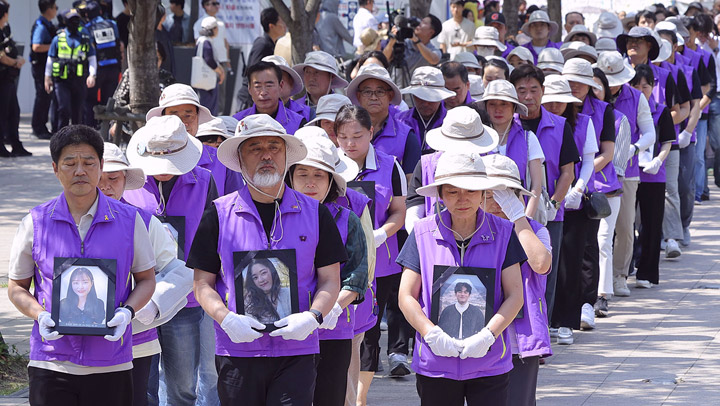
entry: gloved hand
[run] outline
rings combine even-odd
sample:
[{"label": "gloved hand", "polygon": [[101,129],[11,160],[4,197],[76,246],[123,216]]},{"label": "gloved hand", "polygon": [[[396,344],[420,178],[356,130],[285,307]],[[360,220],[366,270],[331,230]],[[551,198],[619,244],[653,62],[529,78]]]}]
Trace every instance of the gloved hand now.
[{"label": "gloved hand", "polygon": [[135,318],[141,323],[145,325],[150,325],[156,318],[159,312],[157,306],[151,299],[145,306],[136,313]]},{"label": "gloved hand", "polygon": [[440,327],[436,325],[426,333],[423,338],[435,355],[445,357],[458,357],[463,349],[462,341],[453,338],[443,331]]},{"label": "gloved hand", "polygon": [[632,144],[628,146],[629,150],[629,155],[630,159],[639,151],[637,147],[633,144]]},{"label": "gloved hand", "polygon": [[678,136],[678,144],[680,149],[686,148],[690,143],[691,141],[692,133],[689,132],[685,130],[683,130]]},{"label": "gloved hand", "polygon": [[460,355],[461,360],[469,357],[474,358],[480,358],[486,355],[491,345],[495,342],[495,338],[490,330],[485,326],[481,331],[463,340],[463,345],[464,347]]},{"label": "gloved hand", "polygon": [[577,188],[572,188],[566,195],[564,201],[564,207],[567,209],[578,209],[580,205],[582,198],[583,194],[576,189]]},{"label": "gloved hand", "polygon": [[646,174],[654,175],[658,173],[661,167],[663,162],[657,157],[655,157],[643,168],[643,172],[648,173]]},{"label": "gloved hand", "polygon": [[296,340],[301,341],[305,339],[315,330],[319,327],[319,325],[314,314],[308,311],[300,313],[292,314],[282,319],[275,322],[274,325],[281,328],[270,333],[270,336],[282,336],[283,339],[288,340]]},{"label": "gloved hand", "polygon": [[343,313],[342,307],[336,302],[334,306],[330,312],[327,316],[323,318],[323,322],[319,328],[324,329],[331,330],[335,328],[340,315]]},{"label": "gloved hand", "polygon": [[55,322],[51,319],[51,313],[46,311],[41,311],[38,315],[37,319],[39,327],[39,332],[43,338],[47,341],[55,340],[64,337],[58,332],[51,329],[55,326]]},{"label": "gloved hand", "polygon": [[265,325],[251,317],[243,315],[239,315],[233,312],[229,312],[222,321],[221,327],[228,335],[231,340],[235,343],[248,343],[262,337],[262,333],[255,330],[265,330]]},{"label": "gloved hand", "polygon": [[379,228],[379,229],[374,230],[374,237],[375,247],[376,249],[380,247],[387,239],[387,235],[384,229],[383,228]]},{"label": "gloved hand", "polygon": [[126,308],[122,307],[115,310],[115,315],[107,324],[108,327],[116,327],[112,335],[105,335],[104,338],[109,341],[116,341],[120,339],[125,332],[128,325],[130,325],[132,316],[130,310]]},{"label": "gloved hand", "polygon": [[507,189],[503,190],[493,190],[493,198],[510,221],[514,222],[525,216],[524,212],[525,208],[523,204],[515,194],[512,189]]}]

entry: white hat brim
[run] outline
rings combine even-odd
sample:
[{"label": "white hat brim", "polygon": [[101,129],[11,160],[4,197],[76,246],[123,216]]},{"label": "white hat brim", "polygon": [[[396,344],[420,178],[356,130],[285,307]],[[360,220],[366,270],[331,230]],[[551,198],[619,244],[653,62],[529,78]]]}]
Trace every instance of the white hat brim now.
[{"label": "white hat brim", "polygon": [[572,38],[576,35],[584,35],[588,36],[591,40],[591,42],[590,46],[594,46],[594,45],[597,41],[597,35],[589,31],[575,31],[577,32],[572,32],[567,34],[563,42],[572,42]]},{"label": "white hat brim", "polygon": [[580,83],[585,84],[593,88],[600,90],[602,90],[602,87],[593,80],[586,77],[580,76],[573,74],[566,74],[564,73],[561,75],[569,81],[577,82]]},{"label": "white hat brim", "polygon": [[554,62],[539,62],[536,66],[542,70],[543,69],[548,69],[555,70],[561,73],[563,68],[563,64]]},{"label": "white hat brim", "polygon": [[146,140],[154,134],[140,134],[140,136],[136,133],[130,140],[127,147],[126,152],[127,157],[132,166],[141,168],[146,176],[165,175],[173,175],[178,176],[189,172],[196,166],[202,155],[203,147],[201,142],[193,136],[188,136],[189,140],[185,148],[176,153],[155,156],[151,155],[144,156],[138,153],[138,145],[142,140],[146,146]]},{"label": "white hat brim", "polygon": [[214,118],[209,110],[194,100],[190,99],[179,99],[169,102],[168,104],[150,109],[146,115],[146,121],[148,121],[153,117],[158,117],[163,116],[164,109],[185,104],[189,104],[194,105],[198,107],[198,124],[202,124],[206,122],[210,121]]},{"label": "white hat brim", "polygon": [[297,71],[289,67],[281,65],[277,65],[282,71],[288,73],[292,77],[293,81],[293,86],[291,90],[291,97],[299,93],[303,90],[304,86],[303,78],[299,75]]},{"label": "white hat brim", "polygon": [[593,63],[597,62],[598,56],[589,53],[578,49],[570,49],[566,48],[566,49],[561,50],[561,52],[566,61],[573,58],[585,56],[590,58],[595,62],[590,62]]},{"label": "white hat brim", "polygon": [[288,168],[305,158],[307,154],[307,149],[303,142],[298,138],[292,135],[280,135],[276,132],[257,133],[250,136],[236,136],[229,138],[222,142],[218,148],[217,156],[221,163],[230,169],[236,172],[242,172],[242,168],[238,148],[243,142],[251,138],[267,136],[280,137],[285,141],[286,155],[286,164]]},{"label": "white hat brim", "polygon": [[665,46],[665,42],[661,42],[662,45],[661,45],[659,50],[658,57],[653,60],[653,63],[660,63],[667,60],[671,55],[672,51],[671,47]]},{"label": "white hat brim", "polygon": [[552,21],[535,21],[531,22],[529,21],[522,25],[522,26],[520,30],[528,35],[529,35],[529,28],[530,24],[535,23],[542,22],[550,25],[549,33],[548,37],[552,37],[558,30],[559,26],[556,22]]},{"label": "white hat brim", "polygon": [[448,98],[456,96],[456,93],[445,88],[436,87],[414,86],[411,86],[401,89],[401,94],[409,94],[417,97],[423,100],[430,102],[440,102]]},{"label": "white hat brim", "polygon": [[333,77],[330,88],[332,89],[341,88],[348,86],[348,82],[344,79],[339,76],[336,71],[334,71],[328,67],[321,65],[311,64],[313,63],[307,64],[304,63],[293,66],[292,69],[304,80],[304,67],[311,67],[317,70],[330,73]]},{"label": "white hat brim", "polygon": [[596,33],[595,33],[597,38],[599,39],[604,38],[609,38],[615,40],[617,36],[618,36],[624,33],[624,30],[622,25],[620,25],[613,29],[598,29]]},{"label": "white hat brim", "polygon": [[504,52],[507,48],[507,46],[496,40],[490,39],[478,39],[473,41],[471,45],[489,46],[493,46],[497,48],[499,51]]},{"label": "white hat brim", "polygon": [[368,79],[374,79],[382,81],[388,85],[394,91],[394,95],[392,101],[391,99],[391,104],[398,105],[402,102],[402,95],[400,90],[395,83],[390,80],[370,74],[360,74],[353,79],[347,87],[346,95],[351,101],[355,105],[361,105],[357,97],[357,89],[362,82]]},{"label": "white hat brim", "polygon": [[143,187],[146,178],[144,172],[141,168],[129,167],[119,163],[113,162],[105,162],[103,166],[103,172],[108,173],[110,172],[125,171],[125,185],[124,190],[135,190]]},{"label": "white hat brim", "polygon": [[455,138],[449,137],[443,132],[442,127],[435,128],[426,133],[426,141],[428,145],[435,150],[439,151],[465,153],[475,153],[482,154],[491,151],[497,147],[499,141],[499,137],[496,131],[488,126],[483,125],[485,133],[482,136],[473,138]]},{"label": "white hat brim", "polygon": [[306,126],[312,124],[317,123],[321,120],[325,119],[326,120],[332,121],[334,122],[337,116],[337,114],[327,113],[323,113],[317,115],[311,120],[306,123]]},{"label": "white hat brim", "polygon": [[416,189],[416,194],[426,197],[434,197],[441,198],[438,194],[440,185],[451,185],[462,189],[475,191],[490,190],[497,188],[502,185],[496,180],[490,179],[486,176],[476,175],[478,176],[466,175],[458,176],[447,177]]},{"label": "white hat brim", "polygon": [[356,177],[359,172],[359,169],[356,163],[346,156],[342,155],[340,158],[340,162],[335,166],[335,170],[331,171],[325,166],[317,162],[304,159],[294,164],[297,165],[304,165],[319,169],[329,173],[333,176],[334,181],[337,185],[340,196],[346,196],[347,181],[352,180]]},{"label": "white hat brim", "polygon": [[518,183],[512,180],[504,178],[496,177],[491,174],[488,174],[488,178],[495,181],[499,183],[498,187],[492,189],[495,190],[504,190],[509,189],[518,190],[522,196],[536,197],[535,194],[529,191],[523,187]]},{"label": "white hat brim", "polygon": [[563,94],[548,94],[546,93],[542,96],[541,103],[542,104],[553,102],[568,103],[582,103],[582,100],[571,95]]},{"label": "white hat brim", "polygon": [[613,87],[620,86],[631,81],[635,76],[635,71],[630,67],[626,65],[622,71],[615,73],[610,73],[604,72],[608,80],[608,86]]},{"label": "white hat brim", "polygon": [[520,111],[519,112],[521,116],[527,116],[528,110],[526,106],[518,101],[513,99],[510,97],[502,95],[487,94],[487,88],[486,93],[480,101],[497,100],[507,101],[511,103],[515,104]]}]

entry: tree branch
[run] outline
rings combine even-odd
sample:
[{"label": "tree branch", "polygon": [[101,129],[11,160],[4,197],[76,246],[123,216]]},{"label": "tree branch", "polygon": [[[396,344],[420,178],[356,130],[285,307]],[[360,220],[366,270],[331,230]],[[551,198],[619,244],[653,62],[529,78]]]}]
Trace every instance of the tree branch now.
[{"label": "tree branch", "polygon": [[282,0],[270,0],[270,2],[275,9],[277,10],[280,17],[288,26],[293,23],[290,11],[287,7]]},{"label": "tree branch", "polygon": [[319,0],[308,0],[305,6],[305,10],[310,16],[314,16],[317,12],[319,8],[321,1]]}]

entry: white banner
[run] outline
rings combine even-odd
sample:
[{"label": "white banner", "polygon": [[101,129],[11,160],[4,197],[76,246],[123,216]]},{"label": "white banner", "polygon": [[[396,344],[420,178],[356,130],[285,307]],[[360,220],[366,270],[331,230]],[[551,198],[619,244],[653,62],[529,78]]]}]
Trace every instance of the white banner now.
[{"label": "white banner", "polygon": [[[260,4],[259,0],[221,0],[220,8],[217,17],[225,23],[227,41],[232,45],[237,45],[252,44],[257,37],[261,36],[263,32],[260,20]],[[205,16],[204,10],[202,7],[202,0],[198,0],[200,20]]]}]

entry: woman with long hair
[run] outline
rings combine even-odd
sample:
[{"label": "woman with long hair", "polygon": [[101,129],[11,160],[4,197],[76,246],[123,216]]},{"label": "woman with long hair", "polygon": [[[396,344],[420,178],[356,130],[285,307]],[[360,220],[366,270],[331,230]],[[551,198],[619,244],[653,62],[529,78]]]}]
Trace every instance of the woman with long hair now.
[{"label": "woman with long hair", "polygon": [[94,281],[92,273],[88,268],[80,267],[74,270],[71,275],[66,298],[61,300],[60,309],[60,323],[66,325],[77,325],[81,326],[101,324],[105,318],[105,309],[104,302],[97,297]]},{"label": "woman with long hair", "polygon": [[260,322],[265,324],[272,323],[290,314],[291,312],[289,287],[281,287],[280,279],[275,265],[268,259],[253,259],[248,266],[244,279],[244,295],[245,313],[255,318]]}]

